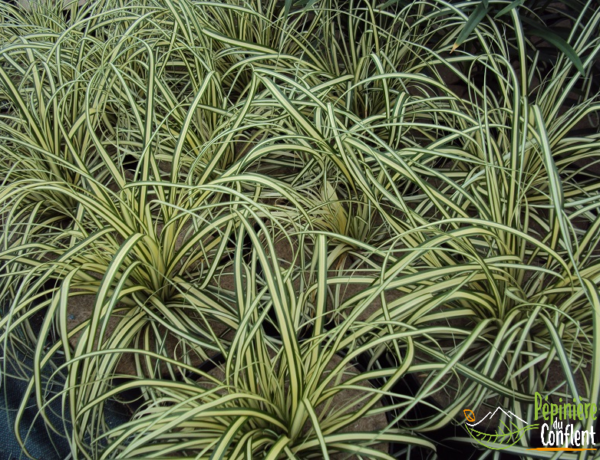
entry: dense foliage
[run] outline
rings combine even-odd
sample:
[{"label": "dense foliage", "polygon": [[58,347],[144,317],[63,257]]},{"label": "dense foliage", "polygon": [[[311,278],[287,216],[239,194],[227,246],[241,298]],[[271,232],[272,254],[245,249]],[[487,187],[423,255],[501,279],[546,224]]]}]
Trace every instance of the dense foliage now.
[{"label": "dense foliage", "polygon": [[[393,458],[385,446],[402,446],[396,455],[434,456],[438,445],[427,433],[464,422],[463,408],[482,414],[499,405],[532,423],[534,393],[597,403],[600,390],[600,241],[598,53],[600,49],[600,9],[595,1],[553,5],[551,10],[506,1],[464,2],[386,2],[327,0],[292,2],[165,0],[100,0],[82,4],[31,3],[29,9],[0,2],[0,301],[6,306],[0,320],[4,371],[29,383],[17,414],[15,431],[26,451],[24,415],[32,401],[49,431],[67,438],[73,458]],[[106,422],[106,405],[133,391],[138,395],[129,422],[115,427]],[[421,385],[416,394],[399,393],[399,382],[410,377]],[[509,450],[525,455],[529,440],[525,438]],[[50,406],[61,400],[59,418]]]}]

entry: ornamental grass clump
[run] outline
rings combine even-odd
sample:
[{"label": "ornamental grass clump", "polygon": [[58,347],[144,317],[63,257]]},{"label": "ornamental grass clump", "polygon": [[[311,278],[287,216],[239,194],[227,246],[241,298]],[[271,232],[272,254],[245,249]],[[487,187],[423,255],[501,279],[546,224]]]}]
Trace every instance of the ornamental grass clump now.
[{"label": "ornamental grass clump", "polygon": [[[291,455],[303,457],[319,456],[335,458],[342,454],[389,459],[391,443],[436,450],[433,443],[411,434],[409,430],[391,427],[385,413],[411,403],[409,396],[394,405],[390,397],[393,386],[413,364],[414,350],[413,340],[422,332],[412,331],[388,336],[360,345],[360,337],[353,328],[326,328],[327,296],[327,237],[316,234],[311,265],[312,280],[303,291],[297,291],[290,282],[291,271],[282,267],[266,250],[256,246],[256,260],[246,261],[241,248],[236,250],[234,275],[241,320],[231,346],[217,363],[214,371],[185,372],[182,381],[161,381],[139,380],[115,389],[113,394],[135,385],[148,390],[152,397],[140,408],[131,421],[106,433],[106,437],[114,441],[103,455],[107,458],[117,452],[121,455],[138,456],[148,452],[161,456],[176,452],[185,456],[222,455],[228,458]],[[370,356],[374,348],[385,340],[404,344],[403,364],[398,367],[357,369],[359,358]],[[294,303],[312,306],[311,332],[301,338],[295,335]],[[267,320],[268,311],[272,311],[280,336],[269,336],[260,325]],[[251,245],[258,243],[258,235],[249,227]],[[379,322],[368,326],[373,331],[383,327]],[[267,239],[266,246],[273,250],[273,244]]]},{"label": "ornamental grass clump", "polygon": [[[17,377],[27,387],[16,404],[14,432],[27,456],[38,428],[63,436],[73,458],[388,458],[442,455],[441,430],[461,424],[465,407],[480,415],[499,405],[532,424],[535,394],[597,404],[600,388],[598,326],[599,298],[598,97],[597,75],[600,11],[576,1],[549,16],[517,2],[374,2],[369,1],[251,2],[101,0],[62,9],[53,4],[0,5],[0,291],[4,386]],[[524,455],[535,440],[529,434],[508,450]],[[563,38],[548,29],[565,24],[572,30]],[[123,407],[125,420],[110,418],[114,405]],[[33,400],[37,418],[27,418]],[[417,387],[405,392],[407,380]]]}]

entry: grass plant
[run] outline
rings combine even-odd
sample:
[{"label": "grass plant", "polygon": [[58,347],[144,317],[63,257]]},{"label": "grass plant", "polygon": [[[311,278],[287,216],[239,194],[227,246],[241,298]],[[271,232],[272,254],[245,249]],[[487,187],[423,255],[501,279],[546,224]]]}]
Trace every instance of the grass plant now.
[{"label": "grass plant", "polygon": [[[101,0],[80,5],[32,4],[30,9],[0,3],[0,287],[3,375],[26,381],[27,389],[16,410],[15,435],[28,456],[27,436],[40,426],[66,439],[73,458],[434,458],[441,445],[429,435],[462,423],[465,407],[482,414],[499,405],[532,423],[534,394],[598,404],[600,388],[598,321],[600,308],[598,161],[599,141],[597,69],[600,11],[594,2],[575,2],[549,16],[517,2],[384,2],[358,1],[260,2],[168,0]],[[112,427],[107,408],[135,391],[137,403],[128,422]],[[573,27],[569,36],[557,38],[539,31],[565,24]],[[527,457],[532,438],[524,437],[508,451]],[[400,383],[410,377],[420,385],[414,394],[402,393]],[[33,423],[26,417],[33,399],[37,416]]]}]

